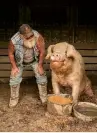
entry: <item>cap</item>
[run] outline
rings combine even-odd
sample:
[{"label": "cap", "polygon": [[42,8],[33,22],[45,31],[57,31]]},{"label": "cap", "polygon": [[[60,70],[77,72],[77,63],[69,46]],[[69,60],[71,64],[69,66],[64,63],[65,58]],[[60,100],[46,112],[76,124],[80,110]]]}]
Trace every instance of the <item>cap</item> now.
[{"label": "cap", "polygon": [[21,34],[28,38],[33,35],[32,28],[27,24],[22,24],[19,29],[20,34]]}]

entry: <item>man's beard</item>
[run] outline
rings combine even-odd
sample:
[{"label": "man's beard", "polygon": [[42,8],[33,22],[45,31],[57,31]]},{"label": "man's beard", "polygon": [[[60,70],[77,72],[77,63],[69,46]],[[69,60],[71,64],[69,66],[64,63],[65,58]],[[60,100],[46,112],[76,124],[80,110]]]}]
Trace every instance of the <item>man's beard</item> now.
[{"label": "man's beard", "polygon": [[24,42],[24,46],[27,48],[33,48],[35,44],[35,38],[33,38],[33,39],[29,41],[30,40],[25,40]]}]

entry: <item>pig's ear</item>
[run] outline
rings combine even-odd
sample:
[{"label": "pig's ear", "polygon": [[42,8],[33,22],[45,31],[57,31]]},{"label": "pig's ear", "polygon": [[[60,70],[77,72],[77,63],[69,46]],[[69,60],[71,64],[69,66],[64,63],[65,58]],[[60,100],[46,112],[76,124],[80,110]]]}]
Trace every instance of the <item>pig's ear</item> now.
[{"label": "pig's ear", "polygon": [[50,59],[51,54],[53,53],[53,49],[55,45],[50,45],[47,49],[47,53],[45,59]]},{"label": "pig's ear", "polygon": [[68,59],[69,57],[74,58],[76,56],[77,52],[77,51],[74,46],[69,44],[67,47],[67,51],[66,51]]}]

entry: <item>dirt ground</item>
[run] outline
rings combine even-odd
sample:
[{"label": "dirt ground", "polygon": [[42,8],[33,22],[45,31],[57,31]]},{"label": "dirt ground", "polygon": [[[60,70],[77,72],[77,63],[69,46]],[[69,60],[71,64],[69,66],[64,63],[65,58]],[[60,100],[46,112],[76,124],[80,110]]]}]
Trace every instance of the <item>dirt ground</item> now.
[{"label": "dirt ground", "polygon": [[[51,114],[48,113],[46,109],[42,106],[40,101],[39,99],[38,90],[35,82],[33,79],[33,82],[22,82],[20,92],[20,99],[18,105],[14,108],[9,108],[8,106],[10,91],[9,86],[6,82],[6,84],[0,84],[0,132],[41,132],[69,132],[67,131],[74,132],[83,132],[87,131],[92,132],[97,131],[97,120],[96,120],[92,122],[84,122],[80,120],[79,120],[73,116],[67,116],[69,117],[63,116],[55,116]],[[49,80],[48,89],[48,93],[52,93],[52,88],[51,83]],[[86,96],[84,99],[85,100]]]}]

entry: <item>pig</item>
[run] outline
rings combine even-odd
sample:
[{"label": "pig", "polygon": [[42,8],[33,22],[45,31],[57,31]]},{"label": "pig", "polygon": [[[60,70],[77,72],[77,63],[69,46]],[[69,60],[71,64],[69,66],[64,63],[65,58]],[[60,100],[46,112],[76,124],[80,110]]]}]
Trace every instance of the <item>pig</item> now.
[{"label": "pig", "polygon": [[94,97],[94,94],[92,88],[91,82],[89,78],[87,76],[85,70],[85,66],[83,58],[80,53],[76,50],[74,46],[66,42],[62,42],[52,45],[50,45],[47,49],[47,54],[45,58],[46,60],[50,60],[51,77],[52,81],[53,93],[56,94],[60,94],[60,92],[61,86],[68,87],[70,87],[72,90],[72,95],[71,93],[73,100],[73,104],[76,104],[78,102],[80,95],[84,92],[90,97]]}]

